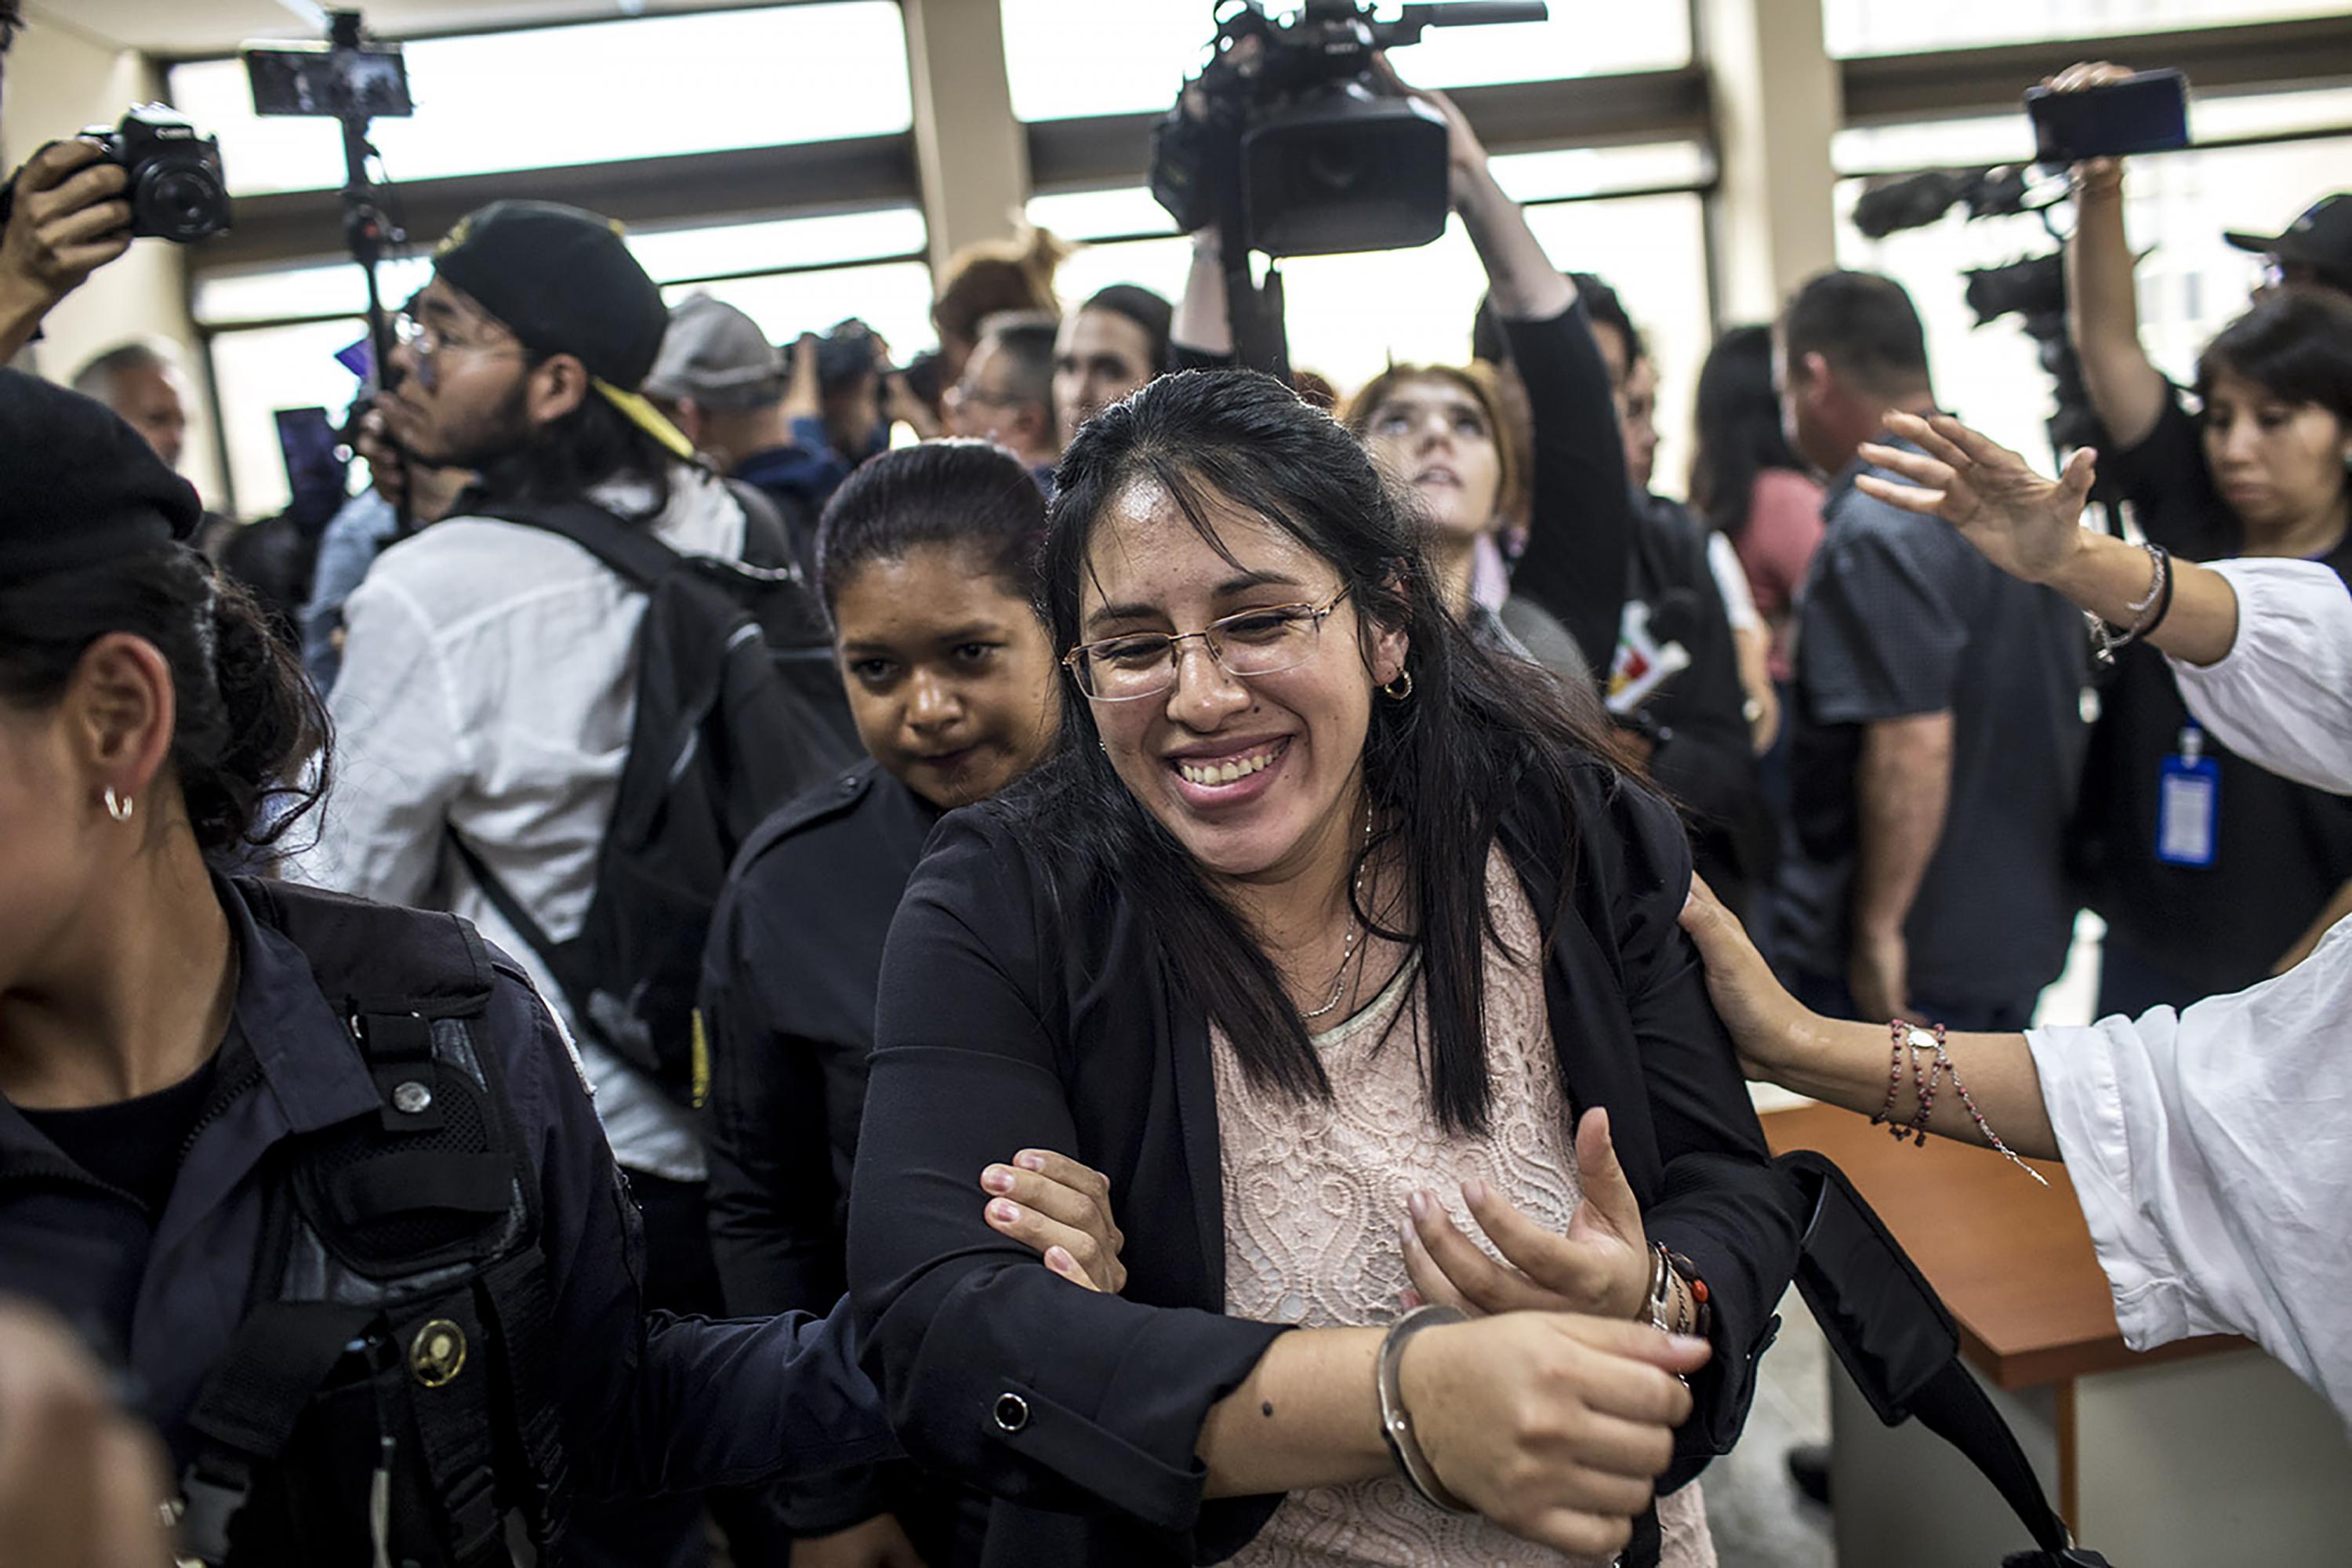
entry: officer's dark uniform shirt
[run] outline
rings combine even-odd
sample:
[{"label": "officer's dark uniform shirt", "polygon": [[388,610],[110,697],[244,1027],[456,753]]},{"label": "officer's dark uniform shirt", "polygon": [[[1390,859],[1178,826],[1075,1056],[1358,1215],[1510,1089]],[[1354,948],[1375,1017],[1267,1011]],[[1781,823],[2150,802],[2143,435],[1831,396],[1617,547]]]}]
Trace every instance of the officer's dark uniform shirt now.
[{"label": "officer's dark uniform shirt", "polygon": [[[699,1005],[710,1058],[709,1215],[727,1310],[736,1315],[827,1310],[845,1294],[848,1185],[862,1118],[883,950],[894,914],[940,811],[869,760],[786,805],[758,828],[740,854],[711,921]],[[781,1500],[783,1521],[798,1535],[828,1533],[885,1510],[894,1512],[935,1568],[977,1559],[970,1541],[985,1524],[984,1510],[954,1506],[961,1489],[898,1466],[848,1472],[792,1488]]]},{"label": "officer's dark uniform shirt", "polygon": [[761,826],[740,852],[711,922],[701,993],[702,1019],[711,1053],[709,1206],[713,1242],[730,1313],[826,1310],[845,1290],[844,1258],[849,1179],[862,1113],[883,947],[906,884],[941,812],[869,760],[786,805]]},{"label": "officer's dark uniform shirt", "polygon": [[[85,1170],[22,1111],[0,1100],[0,1290],[40,1300],[75,1324],[131,1373],[142,1409],[184,1466],[194,1446],[185,1422],[205,1379],[245,1315],[261,1241],[265,1176],[271,1150],[289,1138],[380,1110],[380,1096],[338,1013],[321,994],[302,952],[259,917],[261,894],[243,881],[216,881],[242,964],[232,1027],[212,1070],[214,1081],[159,1208]],[[551,1016],[511,961],[498,955],[485,1034],[499,1053],[515,1122],[539,1177],[540,1240],[554,1300],[552,1330],[564,1443],[573,1474],[589,1495],[639,1494],[824,1471],[895,1454],[872,1387],[856,1370],[847,1320],[714,1323],[642,1315],[635,1281],[643,1243],[572,1055]]]}]

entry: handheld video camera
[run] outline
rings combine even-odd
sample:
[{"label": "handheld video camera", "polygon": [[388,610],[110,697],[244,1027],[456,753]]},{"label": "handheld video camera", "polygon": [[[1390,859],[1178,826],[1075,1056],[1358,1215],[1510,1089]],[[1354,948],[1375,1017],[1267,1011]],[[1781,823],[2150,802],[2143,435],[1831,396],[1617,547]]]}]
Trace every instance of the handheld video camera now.
[{"label": "handheld video camera", "polygon": [[1419,247],[1442,234],[1450,210],[1447,131],[1442,117],[1427,105],[1387,92],[1372,70],[1376,52],[1412,45],[1428,26],[1542,21],[1549,15],[1543,0],[1460,0],[1454,4],[1406,4],[1395,22],[1377,21],[1370,5],[1352,0],[1307,0],[1297,16],[1279,22],[1266,16],[1262,0],[1220,0],[1233,7],[1217,27],[1211,62],[1198,79],[1210,107],[1205,121],[1195,121],[1179,106],[1154,135],[1152,194],[1188,232],[1224,221],[1236,203],[1245,247],[1282,258]]}]

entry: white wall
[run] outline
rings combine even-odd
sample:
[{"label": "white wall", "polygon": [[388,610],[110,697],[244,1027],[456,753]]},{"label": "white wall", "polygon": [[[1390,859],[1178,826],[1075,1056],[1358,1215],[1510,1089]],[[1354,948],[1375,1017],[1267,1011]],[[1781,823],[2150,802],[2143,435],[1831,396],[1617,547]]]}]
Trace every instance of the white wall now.
[{"label": "white wall", "polygon": [[[31,370],[61,382],[95,354],[135,336],[164,341],[174,347],[189,381],[191,426],[184,469],[211,503],[222,495],[214,435],[199,366],[201,362],[185,303],[184,272],[179,248],[161,240],[142,239],[123,258],[100,270],[53,311],[45,324],[46,337],[29,351]],[[129,105],[160,96],[152,68],[143,56],[91,40],[47,16],[36,16],[5,58],[5,100],[0,100],[0,161],[12,169],[47,142],[91,125],[115,122]]]}]

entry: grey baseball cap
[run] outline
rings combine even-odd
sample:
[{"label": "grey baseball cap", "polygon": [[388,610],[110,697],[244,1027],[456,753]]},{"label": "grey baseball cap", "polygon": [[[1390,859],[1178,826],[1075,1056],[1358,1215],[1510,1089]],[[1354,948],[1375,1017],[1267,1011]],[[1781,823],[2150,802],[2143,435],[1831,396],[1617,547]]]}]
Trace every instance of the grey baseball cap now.
[{"label": "grey baseball cap", "polygon": [[696,292],[678,303],[669,313],[669,324],[654,365],[643,384],[646,396],[672,403],[689,398],[702,406],[719,410],[740,410],[774,402],[782,395],[786,369],[783,355],[749,315],[705,293]]}]

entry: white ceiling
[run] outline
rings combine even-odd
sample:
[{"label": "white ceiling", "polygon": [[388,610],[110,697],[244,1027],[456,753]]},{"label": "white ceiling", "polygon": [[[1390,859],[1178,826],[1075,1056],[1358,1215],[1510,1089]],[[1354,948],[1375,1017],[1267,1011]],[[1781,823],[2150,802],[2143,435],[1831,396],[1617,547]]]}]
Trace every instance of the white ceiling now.
[{"label": "white ceiling", "polygon": [[[25,7],[35,27],[50,24],[100,43],[169,57],[227,53],[250,37],[320,37],[322,7],[307,0],[26,0]],[[360,4],[369,31],[381,37],[400,37],[538,23],[591,20],[775,3],[772,0],[381,0]]]}]

